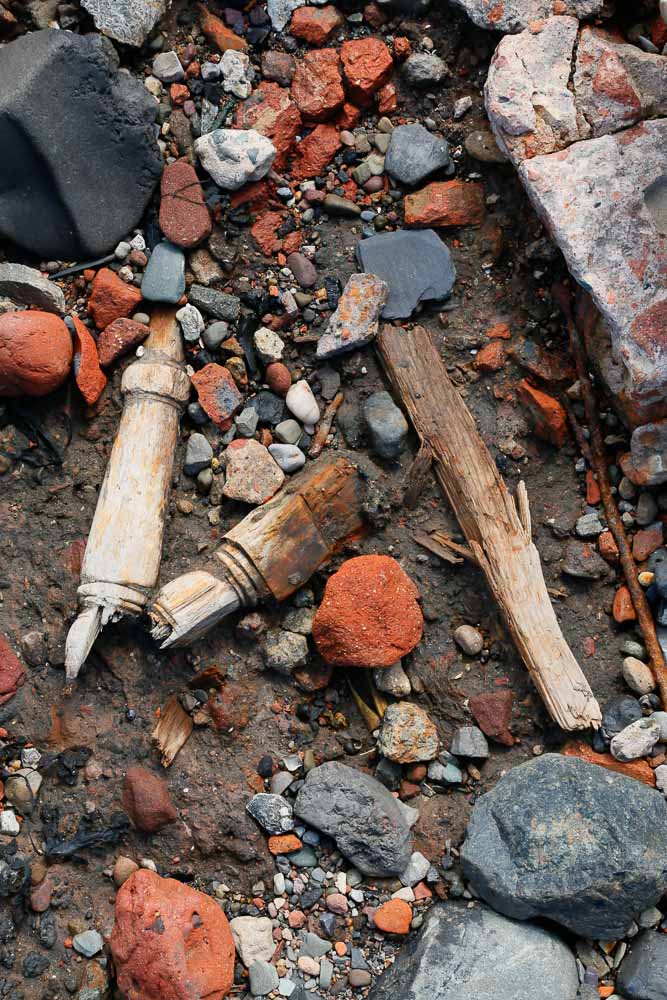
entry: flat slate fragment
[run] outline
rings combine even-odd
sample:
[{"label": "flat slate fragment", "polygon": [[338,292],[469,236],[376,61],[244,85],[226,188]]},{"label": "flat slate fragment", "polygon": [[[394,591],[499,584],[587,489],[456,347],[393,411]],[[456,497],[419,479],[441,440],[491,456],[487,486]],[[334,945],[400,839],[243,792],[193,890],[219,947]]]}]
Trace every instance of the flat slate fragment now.
[{"label": "flat slate fragment", "polygon": [[142,83],[117,69],[116,56],[110,43],[100,35],[78,35],[68,31],[50,29],[29,33],[2,47],[0,62],[0,199],[0,236],[43,258],[62,260],[76,260],[99,257],[109,252],[140,220],[162,170],[162,158],[157,145],[154,124],[157,105]]},{"label": "flat slate fragment", "polygon": [[399,230],[395,232],[377,235],[358,242],[357,255],[363,270],[384,280],[389,285],[389,295],[382,313],[384,319],[409,318],[422,301],[445,301],[450,295],[457,275],[448,248],[432,228],[418,231]]}]

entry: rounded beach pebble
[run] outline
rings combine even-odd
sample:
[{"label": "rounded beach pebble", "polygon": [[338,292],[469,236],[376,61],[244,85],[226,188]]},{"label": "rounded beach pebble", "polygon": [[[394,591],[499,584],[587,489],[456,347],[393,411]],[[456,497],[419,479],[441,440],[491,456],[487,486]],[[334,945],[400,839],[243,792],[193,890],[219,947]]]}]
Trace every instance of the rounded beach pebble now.
[{"label": "rounded beach pebble", "polygon": [[365,668],[390,667],[413,649],[421,641],[423,618],[418,602],[418,589],[393,558],[379,554],[350,558],[328,581],[322,602],[313,621],[313,637],[319,652],[328,664]]},{"label": "rounded beach pebble", "polygon": [[17,311],[0,315],[0,396],[43,396],[58,388],[66,379],[70,370],[73,354],[72,338],[64,322],[52,313],[37,311]]}]

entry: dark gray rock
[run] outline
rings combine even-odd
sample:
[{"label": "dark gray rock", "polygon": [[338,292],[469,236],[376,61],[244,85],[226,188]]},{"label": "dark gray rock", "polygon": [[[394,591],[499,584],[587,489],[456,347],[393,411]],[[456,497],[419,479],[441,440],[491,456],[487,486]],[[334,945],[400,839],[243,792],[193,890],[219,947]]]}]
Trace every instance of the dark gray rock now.
[{"label": "dark gray rock", "polygon": [[403,70],[405,76],[409,83],[416,87],[423,87],[440,84],[449,76],[449,71],[445,62],[437,55],[426,52],[415,52],[406,60]]},{"label": "dark gray rock", "polygon": [[571,539],[566,544],[563,555],[562,572],[577,579],[599,579],[609,575],[609,566],[592,545]]},{"label": "dark gray rock", "polygon": [[45,30],[26,34],[2,48],[0,59],[0,201],[0,235],[43,257],[62,260],[98,257],[110,251],[139,222],[162,170],[162,159],[157,145],[154,123],[157,106],[142,84],[130,75],[117,72],[117,58],[110,43],[95,33],[84,36],[61,30]]},{"label": "dark gray rock", "polygon": [[618,734],[628,726],[642,718],[643,714],[638,699],[629,695],[619,695],[609,700],[604,706],[602,714],[602,728],[606,734],[610,738]]},{"label": "dark gray rock", "polygon": [[143,276],[141,287],[142,296],[145,300],[173,304],[177,304],[185,291],[185,257],[182,250],[167,241],[163,241],[154,248]]},{"label": "dark gray rock", "polygon": [[399,230],[395,232],[377,235],[359,242],[357,248],[358,258],[364,271],[382,278],[389,286],[389,295],[382,314],[385,319],[409,318],[420,302],[427,301],[443,301],[450,296],[456,276],[455,268],[447,247],[434,230],[427,229],[417,231]]},{"label": "dark gray rock", "polygon": [[397,875],[405,869],[411,857],[411,835],[401,806],[386,788],[369,775],[336,762],[328,762],[310,771],[296,798],[294,810],[298,817],[318,830],[334,838],[339,849],[359,870],[368,875],[384,876]]},{"label": "dark gray rock", "polygon": [[617,987],[628,1000],[667,1000],[667,938],[664,934],[653,931],[647,931],[639,936],[632,944],[630,953],[624,959],[620,967],[617,980]]},{"label": "dark gray rock", "polygon": [[394,402],[390,394],[386,391],[379,391],[368,397],[363,406],[363,415],[372,448],[380,457],[390,461],[397,461],[406,442],[409,427],[401,410]]},{"label": "dark gray rock", "polygon": [[213,456],[213,451],[211,445],[203,434],[199,433],[192,433],[187,442],[184,469],[185,474],[189,476],[195,476],[201,471],[210,466]]},{"label": "dark gray rock", "polygon": [[537,926],[513,922],[478,903],[470,909],[466,903],[439,903],[429,911],[420,934],[410,938],[394,963],[379,979],[369,995],[369,1000],[506,1000],[533,1000],[542,995],[540,984],[549,984],[544,993],[551,1000],[576,1000],[578,980],[575,957],[558,937]]},{"label": "dark gray rock", "polygon": [[213,316],[217,319],[229,322],[236,322],[240,314],[240,301],[237,297],[216,289],[197,284],[193,284],[190,288],[188,294],[189,302],[203,312]]},{"label": "dark gray rock", "polygon": [[385,160],[385,168],[389,174],[401,183],[411,186],[417,185],[436,171],[454,167],[450,158],[448,144],[444,139],[436,137],[420,124],[400,125],[393,130]]},{"label": "dark gray rock", "polygon": [[562,924],[583,938],[614,939],[623,937],[632,920],[661,897],[667,886],[667,842],[663,834],[667,820],[667,804],[661,794],[637,781],[576,758],[550,753],[511,770],[474,807],[461,855],[464,871],[477,895],[507,916],[520,919],[541,916]]},{"label": "dark gray rock", "polygon": [[282,796],[269,793],[257,793],[246,805],[247,812],[271,835],[276,835],[289,832],[293,829],[293,813],[292,806]]}]

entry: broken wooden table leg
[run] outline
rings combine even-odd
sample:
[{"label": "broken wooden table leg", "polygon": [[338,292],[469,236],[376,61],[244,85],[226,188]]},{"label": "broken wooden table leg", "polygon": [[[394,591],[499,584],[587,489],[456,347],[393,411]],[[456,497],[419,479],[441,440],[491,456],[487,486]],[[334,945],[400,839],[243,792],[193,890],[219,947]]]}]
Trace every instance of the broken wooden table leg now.
[{"label": "broken wooden table leg", "polygon": [[237,610],[253,606],[262,598],[270,595],[281,601],[298,590],[344,541],[363,531],[364,474],[344,457],[333,461],[321,462],[295,477],[277,498],[253,511],[225,535],[221,547],[215,552],[212,572],[198,571],[184,574],[161,588],[150,611],[155,625],[151,634],[165,647],[186,644],[202,636],[220,620]]},{"label": "broken wooden table leg", "polygon": [[433,454],[435,473],[498,604],[518,650],[552,718],[566,731],[600,726],[601,711],[587,681],[562,634],[545,585],[537,549],[532,542],[529,507],[524,483],[518,484],[516,505],[510,496],[494,462],[476,428],[475,421],[449,378],[427,331],[419,327],[409,331],[385,325],[377,342],[386,371],[416,430]]},{"label": "broken wooden table leg", "polygon": [[65,666],[67,681],[75,680],[97,636],[105,624],[126,614],[140,614],[145,607],[158,578],[166,511],[181,411],[189,396],[189,380],[184,367],[180,328],[171,309],[160,309],[154,313],[142,356],[127,368],[123,376],[124,409],[103,482],[84,555],[78,593],[81,610],[67,637]]}]

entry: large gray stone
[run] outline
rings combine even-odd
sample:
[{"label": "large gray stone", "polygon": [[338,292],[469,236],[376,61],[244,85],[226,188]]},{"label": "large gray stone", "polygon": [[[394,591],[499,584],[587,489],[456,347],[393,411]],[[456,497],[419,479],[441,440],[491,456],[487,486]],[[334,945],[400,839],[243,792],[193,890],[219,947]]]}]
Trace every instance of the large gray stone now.
[{"label": "large gray stone", "polygon": [[642,934],[632,942],[630,953],[625,957],[620,967],[617,980],[617,987],[628,1000],[667,1000],[667,938],[664,934],[650,930]]},{"label": "large gray stone", "polygon": [[382,315],[385,319],[409,318],[420,303],[426,301],[443,301],[450,296],[456,276],[455,268],[448,248],[432,228],[417,231],[399,230],[374,236],[359,242],[357,246],[357,254],[363,270],[384,280],[389,285],[389,293]]},{"label": "large gray stone", "polygon": [[137,46],[142,45],[157,22],[167,10],[168,0],[81,0],[81,5],[92,15],[98,30],[121,43]]},{"label": "large gray stone", "polygon": [[466,903],[440,903],[431,909],[418,936],[412,937],[402,949],[395,963],[379,978],[368,1000],[504,1000],[535,1000],[543,995],[551,1000],[576,1000],[578,985],[578,977],[574,955],[558,937],[539,927],[509,920],[481,904],[469,907]]},{"label": "large gray stone", "polygon": [[130,75],[117,71],[117,58],[109,42],[97,34],[83,36],[59,29],[32,32],[0,48],[0,236],[44,257],[66,260],[100,256],[110,251],[139,221],[162,170],[162,160],[156,141],[154,122],[157,104],[141,84]]},{"label": "large gray stone", "polygon": [[[452,0],[456,5],[465,11],[474,23],[483,28],[507,32],[518,32],[528,27],[531,23],[550,17],[554,11],[554,0],[501,0],[492,4],[487,0]],[[580,19],[590,18],[602,12],[605,5],[605,0],[561,0],[559,13],[573,16]]]},{"label": "large gray stone", "polygon": [[667,820],[667,804],[661,794],[637,781],[576,758],[550,753],[511,770],[474,807],[461,855],[465,873],[477,895],[507,916],[520,919],[541,916],[562,924],[583,938],[621,939],[636,915],[659,900],[667,885],[667,842],[663,834]]},{"label": "large gray stone", "polygon": [[336,762],[328,762],[310,771],[295,801],[294,812],[300,819],[333,838],[341,852],[361,871],[368,875],[383,876],[397,875],[405,869],[411,857],[411,837],[404,811],[388,790],[370,775]]},{"label": "large gray stone", "polygon": [[420,124],[408,124],[399,126],[393,130],[385,159],[385,168],[389,174],[401,183],[411,186],[417,185],[438,170],[446,170],[448,174],[454,169],[450,158],[448,144],[444,139],[436,137]]}]

